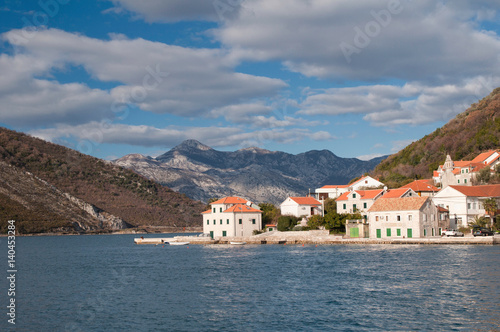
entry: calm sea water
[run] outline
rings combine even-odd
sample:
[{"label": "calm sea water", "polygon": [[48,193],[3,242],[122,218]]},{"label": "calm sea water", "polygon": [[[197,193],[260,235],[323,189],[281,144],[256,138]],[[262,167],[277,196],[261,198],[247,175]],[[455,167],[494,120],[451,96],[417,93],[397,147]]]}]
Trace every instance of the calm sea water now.
[{"label": "calm sea water", "polygon": [[[96,236],[17,237],[16,330],[22,331],[309,331],[431,331],[500,330],[500,246],[337,245],[321,246],[310,245],[182,246],[139,246],[132,243],[135,236],[123,235]],[[6,308],[7,282],[1,283],[2,308]],[[0,329],[12,328],[7,322],[7,308],[3,311]],[[0,240],[3,249],[6,275],[6,238]]]}]

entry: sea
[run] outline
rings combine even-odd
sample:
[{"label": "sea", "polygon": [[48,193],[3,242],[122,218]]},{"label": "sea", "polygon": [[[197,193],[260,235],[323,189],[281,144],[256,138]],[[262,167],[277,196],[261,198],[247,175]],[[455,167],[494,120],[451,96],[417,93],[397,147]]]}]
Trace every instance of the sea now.
[{"label": "sea", "polygon": [[[500,331],[500,246],[478,245],[311,245],[189,245],[185,246],[135,245],[133,239],[139,235],[83,235],[79,236],[40,236],[16,238],[14,295],[8,295],[9,283],[7,238],[0,238],[0,255],[5,276],[0,284],[1,315],[0,330],[5,331]],[[15,324],[9,321],[9,302],[15,298]],[[149,237],[172,237],[179,234],[156,234]]]}]

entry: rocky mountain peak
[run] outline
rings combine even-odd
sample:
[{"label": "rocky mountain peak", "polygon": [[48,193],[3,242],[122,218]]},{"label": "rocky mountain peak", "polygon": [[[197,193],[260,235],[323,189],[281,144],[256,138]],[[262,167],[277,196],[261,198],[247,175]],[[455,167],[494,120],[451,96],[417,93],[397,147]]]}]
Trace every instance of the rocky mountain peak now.
[{"label": "rocky mountain peak", "polygon": [[207,151],[212,150],[212,148],[194,139],[189,139],[184,141],[180,144],[173,148],[173,150],[189,150],[187,151],[196,150]]}]

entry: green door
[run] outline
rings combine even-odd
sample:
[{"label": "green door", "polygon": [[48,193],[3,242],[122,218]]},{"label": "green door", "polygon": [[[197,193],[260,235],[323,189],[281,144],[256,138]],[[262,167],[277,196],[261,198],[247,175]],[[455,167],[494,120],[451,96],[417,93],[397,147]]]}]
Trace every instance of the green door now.
[{"label": "green door", "polygon": [[210,236],[213,240],[214,236],[214,232],[212,231],[210,231]]},{"label": "green door", "polygon": [[387,237],[391,237],[391,228],[387,228],[386,231],[386,233]]},{"label": "green door", "polygon": [[351,228],[350,231],[350,237],[353,238],[358,238],[359,236],[359,228],[355,227],[357,228]]},{"label": "green door", "polygon": [[227,236],[227,232],[226,231],[222,231],[222,236],[225,237]]},{"label": "green door", "polygon": [[376,234],[377,238],[381,238],[381,229],[376,229]]},{"label": "green door", "polygon": [[407,236],[408,238],[412,238],[412,229],[410,228],[408,229],[407,230]]}]

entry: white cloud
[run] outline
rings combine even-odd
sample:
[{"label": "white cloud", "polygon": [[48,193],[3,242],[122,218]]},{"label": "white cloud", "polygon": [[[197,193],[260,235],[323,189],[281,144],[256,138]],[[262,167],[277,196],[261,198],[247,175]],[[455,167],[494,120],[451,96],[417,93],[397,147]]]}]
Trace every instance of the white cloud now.
[{"label": "white cloud", "polygon": [[[89,111],[87,118],[96,111],[90,110],[90,105],[97,109],[108,108],[116,108],[116,102],[136,105],[143,110],[159,113],[168,113],[186,117],[205,116],[214,108],[222,107],[252,99],[275,95],[278,91],[287,85],[281,80],[238,73],[231,69],[236,64],[228,58],[225,51],[212,49],[196,49],[173,46],[141,39],[127,39],[120,35],[112,35],[113,39],[105,41],[70,33],[55,29],[37,31],[37,36],[25,44],[17,37],[21,32],[15,29],[2,35],[3,39],[17,47],[17,54],[11,57],[2,55],[0,66],[7,67],[6,75],[0,78],[0,97],[11,90],[26,90],[11,83],[16,82],[20,85],[36,85],[40,95],[53,94],[53,99],[66,104],[66,114],[76,116],[72,119],[60,117],[57,121],[72,123],[82,120],[74,114],[88,103]],[[119,82],[123,84],[113,88],[110,92],[87,88],[79,83],[80,91],[76,91],[76,85],[64,85],[54,81],[35,80],[34,76],[45,75],[48,79],[53,70],[63,69],[69,66],[81,66],[97,80],[108,82]],[[43,104],[40,111],[32,107],[38,103],[42,104],[45,100],[36,100],[36,94],[31,93],[33,105],[22,102],[22,98],[17,99],[21,113],[13,113],[10,121],[38,112],[43,115]],[[9,70],[10,63],[33,62],[26,70],[19,65]],[[71,90],[72,96],[64,96],[64,90]],[[16,100],[6,100],[15,108]],[[50,93],[52,89],[62,94]],[[0,99],[1,104],[7,99]],[[79,98],[78,95],[89,97]]]},{"label": "white cloud", "polygon": [[[416,81],[441,82],[481,75],[500,74],[500,39],[495,33],[481,30],[477,21],[498,17],[498,2],[488,1],[448,1],[442,6],[431,0],[413,1],[382,1],[362,0],[356,1],[344,0],[334,1],[312,0],[307,1],[297,0],[255,0],[244,3],[250,10],[240,12],[237,20],[232,20],[214,31],[215,37],[232,49],[234,58],[258,60],[280,60],[291,70],[311,77],[364,80],[374,80],[382,77]],[[350,54],[341,48],[350,45],[355,51]],[[490,9],[485,13],[484,6],[485,2]]]},{"label": "white cloud", "polygon": [[427,86],[416,83],[408,83],[400,87],[388,85],[363,86],[322,90],[310,90],[308,97],[300,104],[298,114],[317,115],[334,115],[352,113],[365,114],[363,119],[376,126],[419,125],[440,121],[446,121],[468,108],[473,103],[490,93],[492,89],[500,85],[500,77],[484,77],[480,76],[455,85],[450,84],[439,86]]}]

